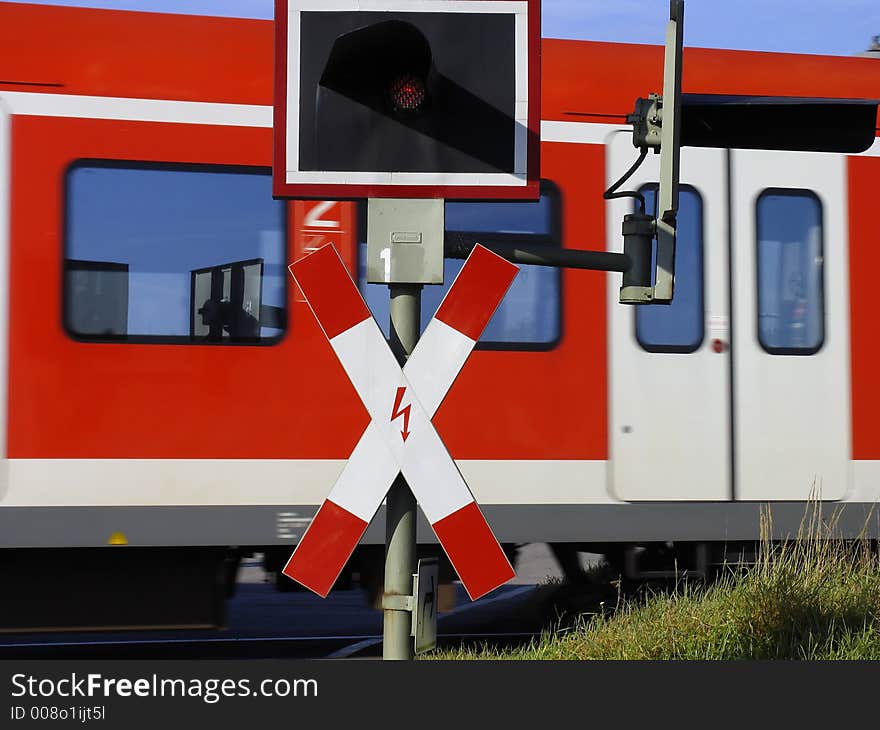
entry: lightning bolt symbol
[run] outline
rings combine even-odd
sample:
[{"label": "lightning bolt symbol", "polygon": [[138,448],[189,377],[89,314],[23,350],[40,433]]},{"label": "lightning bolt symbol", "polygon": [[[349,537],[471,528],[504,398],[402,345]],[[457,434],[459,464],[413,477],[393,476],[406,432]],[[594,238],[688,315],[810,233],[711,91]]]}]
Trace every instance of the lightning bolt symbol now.
[{"label": "lightning bolt symbol", "polygon": [[393,421],[403,415],[403,430],[400,432],[404,443],[410,434],[408,426],[411,408],[411,404],[406,405],[403,409],[400,408],[406,390],[406,386],[402,386],[397,388],[395,400],[390,420]]}]

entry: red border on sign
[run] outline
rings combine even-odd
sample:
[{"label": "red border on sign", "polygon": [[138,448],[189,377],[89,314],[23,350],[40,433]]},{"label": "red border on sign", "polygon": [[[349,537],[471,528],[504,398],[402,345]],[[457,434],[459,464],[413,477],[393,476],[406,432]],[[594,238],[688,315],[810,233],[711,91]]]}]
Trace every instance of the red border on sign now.
[{"label": "red border on sign", "polygon": [[273,105],[273,170],[272,174],[273,196],[284,197],[284,182],[286,139],[287,69],[288,4],[288,0],[275,0],[274,20],[275,28],[274,90]]},{"label": "red border on sign", "polygon": [[[526,168],[527,181],[525,185],[406,185],[315,183],[286,183],[286,145],[288,0],[275,0],[275,76],[273,122],[273,196],[277,198],[298,199],[326,199],[339,200],[377,197],[394,198],[441,198],[455,200],[536,200],[539,196],[540,154],[540,90],[541,69],[540,0],[518,0],[527,3],[529,68],[528,73],[528,104]],[[505,0],[478,0],[482,2],[499,2]]]}]

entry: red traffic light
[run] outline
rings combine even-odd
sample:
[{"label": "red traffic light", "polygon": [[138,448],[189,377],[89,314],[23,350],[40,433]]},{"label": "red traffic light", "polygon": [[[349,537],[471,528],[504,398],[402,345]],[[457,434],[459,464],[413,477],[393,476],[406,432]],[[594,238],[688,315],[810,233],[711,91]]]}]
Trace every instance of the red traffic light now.
[{"label": "red traffic light", "polygon": [[394,80],[391,85],[389,91],[390,100],[393,108],[396,112],[413,113],[420,111],[425,104],[427,95],[424,81],[417,75],[410,73],[405,73]]}]

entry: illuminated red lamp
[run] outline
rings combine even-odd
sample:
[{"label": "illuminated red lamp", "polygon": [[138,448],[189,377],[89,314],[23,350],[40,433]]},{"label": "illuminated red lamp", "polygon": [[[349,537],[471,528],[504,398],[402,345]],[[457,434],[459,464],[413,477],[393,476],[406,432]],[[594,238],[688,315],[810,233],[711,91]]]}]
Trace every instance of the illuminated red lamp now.
[{"label": "illuminated red lamp", "polygon": [[424,83],[421,78],[411,73],[407,73],[400,76],[391,84],[390,91],[391,104],[396,112],[411,113],[419,111],[426,99],[426,91]]}]

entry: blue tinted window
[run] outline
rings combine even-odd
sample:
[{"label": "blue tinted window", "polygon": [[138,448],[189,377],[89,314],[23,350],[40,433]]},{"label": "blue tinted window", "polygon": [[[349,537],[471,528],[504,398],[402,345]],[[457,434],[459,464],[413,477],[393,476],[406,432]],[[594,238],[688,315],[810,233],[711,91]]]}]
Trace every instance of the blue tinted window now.
[{"label": "blue tinted window", "polygon": [[147,340],[198,342],[258,342],[277,338],[285,329],[286,280],[285,273],[285,204],[272,199],[269,171],[196,168],[178,168],[93,163],[74,166],[66,175],[67,217],[64,314],[65,326],[73,335],[88,339]]},{"label": "blue tinted window", "polygon": [[767,190],[757,200],[757,216],[758,334],[761,345],[769,352],[775,354],[812,354],[820,348],[824,338],[822,214],[820,201],[813,193],[806,191],[782,190]]},{"label": "blue tinted window", "polygon": [[[641,346],[647,350],[658,352],[694,352],[701,344],[704,336],[703,225],[702,200],[698,192],[692,187],[682,186],[680,190],[675,253],[675,286],[672,304],[639,305],[635,307],[636,337]],[[646,210],[651,215],[656,215],[656,195],[657,185],[642,188],[646,201]]]},{"label": "blue tinted window", "polygon": [[[560,336],[560,270],[550,267],[522,265],[513,283],[486,328],[480,340],[484,346],[517,347],[540,349],[553,345]],[[474,240],[487,243],[504,241],[506,235],[515,234],[518,240],[534,245],[559,246],[559,198],[555,188],[546,184],[541,197],[537,202],[450,202],[445,205],[446,230],[475,233]],[[389,328],[389,296],[387,284],[365,284],[366,243],[361,243],[360,272],[361,289],[370,308],[387,336]],[[423,286],[421,321],[424,330],[463,265],[463,260],[447,259],[444,264],[444,286]]]},{"label": "blue tinted window", "polygon": [[488,231],[500,233],[526,233],[551,235],[554,223],[553,219],[556,197],[545,193],[534,203],[483,202],[479,203],[447,203],[445,207],[446,229],[452,231]]}]

